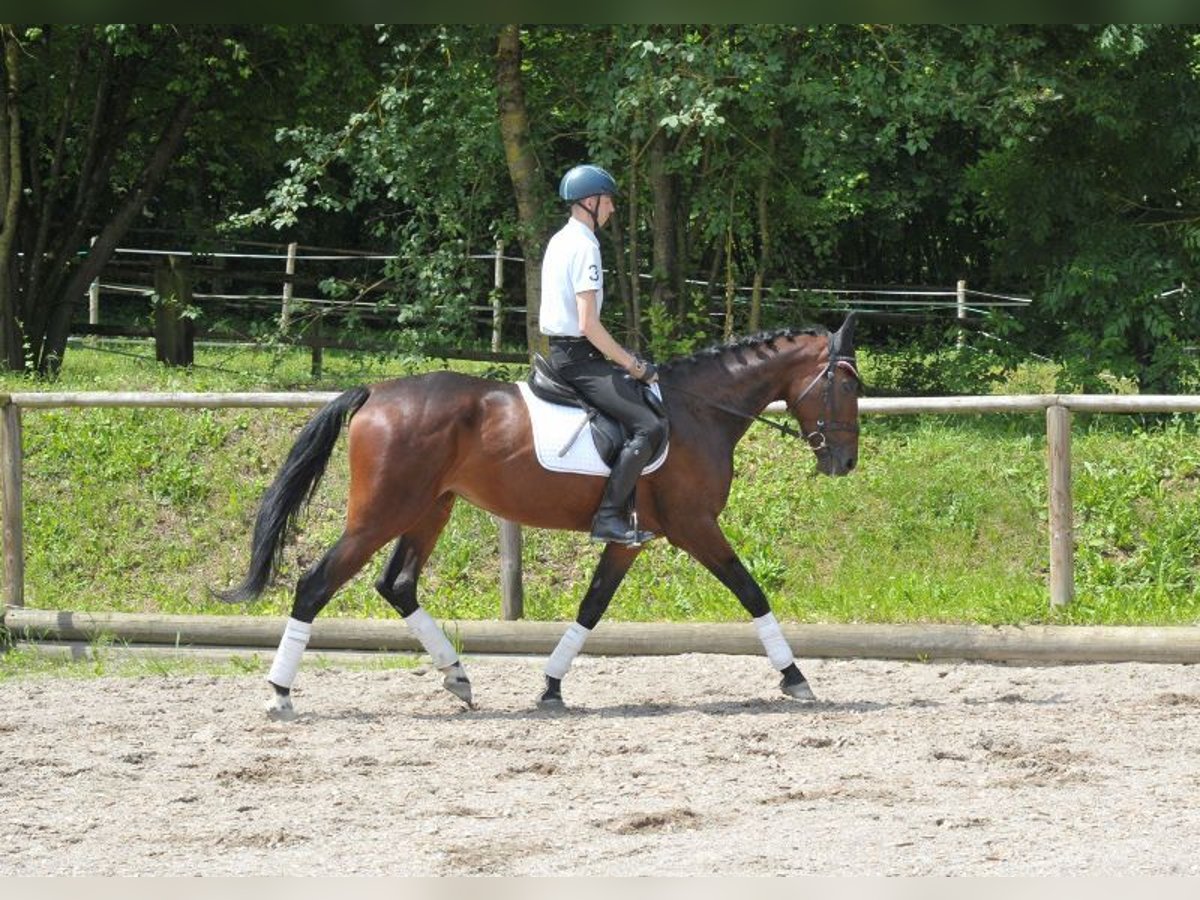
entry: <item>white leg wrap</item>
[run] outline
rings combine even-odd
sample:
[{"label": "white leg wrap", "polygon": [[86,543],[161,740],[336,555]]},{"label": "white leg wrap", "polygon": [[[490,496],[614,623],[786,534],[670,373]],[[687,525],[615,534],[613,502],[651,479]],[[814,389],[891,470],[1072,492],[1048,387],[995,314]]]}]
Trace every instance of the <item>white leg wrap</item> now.
[{"label": "white leg wrap", "polygon": [[267,679],[280,687],[290,689],[299,670],[301,659],[311,636],[312,625],[289,617]]},{"label": "white leg wrap", "polygon": [[795,661],[791,650],[773,613],[769,613],[753,619],[756,630],[771,663],[777,670],[783,670]]},{"label": "white leg wrap", "polygon": [[419,607],[415,612],[404,618],[409,629],[429,654],[435,667],[439,669],[444,669],[458,662],[458,656],[452,644],[431,616],[423,607]]},{"label": "white leg wrap", "polygon": [[575,622],[570,625],[549,658],[545,668],[545,675],[559,679],[563,678],[570,668],[575,658],[581,650],[591,630]]}]

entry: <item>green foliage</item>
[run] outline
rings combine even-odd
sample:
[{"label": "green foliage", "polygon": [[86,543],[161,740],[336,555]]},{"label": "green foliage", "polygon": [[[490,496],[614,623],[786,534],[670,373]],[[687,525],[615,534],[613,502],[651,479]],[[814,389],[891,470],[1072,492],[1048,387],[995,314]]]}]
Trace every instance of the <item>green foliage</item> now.
[{"label": "green foliage", "polygon": [[[546,196],[565,167],[590,157],[613,169],[621,183],[622,252],[629,270],[660,272],[675,292],[666,304],[642,302],[643,321],[625,325],[666,352],[693,340],[695,310],[683,284],[721,281],[727,264],[742,285],[759,273],[768,294],[804,284],[948,284],[965,277],[973,287],[1036,295],[1032,309],[1016,314],[1006,336],[1021,349],[1061,359],[1084,359],[1147,390],[1181,390],[1180,355],[1200,340],[1195,284],[1198,254],[1200,42],[1192,25],[629,25],[528,27],[522,32],[524,93]],[[465,339],[478,330],[471,312],[491,291],[486,269],[467,258],[519,233],[497,118],[494,26],[288,26],[34,25],[19,28],[23,135],[38,145],[20,157],[36,161],[20,226],[23,260],[43,258],[29,243],[49,225],[48,242],[66,255],[19,291],[38,295],[11,319],[37,332],[32,306],[58,302],[77,251],[133,190],[177,99],[197,101],[185,144],[138,216],[146,224],[205,241],[226,217],[239,237],[296,239],[326,246],[379,246],[403,257],[379,274],[391,287],[376,309],[402,325],[420,323],[430,341]],[[92,140],[65,140],[61,165],[52,164],[57,134],[84,135],[94,97],[125,98]],[[0,334],[12,364],[53,368],[39,337]],[[951,344],[946,331],[904,324],[894,330],[920,353],[938,354]],[[88,159],[112,161],[83,191],[76,181]],[[372,280],[324,284],[328,296],[354,297]],[[807,308],[793,298],[772,313],[796,325]],[[557,205],[531,214],[547,234],[561,211]],[[1074,382],[1095,385],[1095,374],[1078,369]],[[662,171],[655,176],[652,148],[662,147]],[[735,331],[745,325],[744,301],[738,302]]]},{"label": "green foliage", "polygon": [[[279,137],[290,153],[286,174],[266,194],[267,204],[234,217],[230,225],[239,229],[261,226],[292,231],[313,216],[361,219],[365,225],[360,237],[373,244],[384,243],[399,257],[382,268],[390,289],[375,302],[374,310],[385,314],[421,338],[411,349],[468,340],[475,326],[470,308],[488,295],[487,270],[468,257],[492,248],[511,204],[511,188],[503,176],[504,162],[495,127],[494,73],[485,63],[492,29],[484,27],[417,29],[405,26],[380,26],[375,39],[386,57],[380,64],[375,95],[360,109],[355,109],[334,129],[301,122],[280,130]],[[324,289],[332,296],[346,295],[349,287],[330,283]]]},{"label": "green foliage", "polygon": [[81,304],[87,287],[134,224],[150,230],[155,245],[162,238],[157,229],[169,228],[173,244],[196,248],[222,218],[239,211],[247,195],[260,195],[275,176],[280,154],[272,139],[276,128],[301,116],[315,127],[329,125],[328,110],[359,101],[372,45],[362,27],[132,24],[83,25],[48,24],[0,31],[1,42],[20,46],[0,64],[0,77],[11,86],[11,117],[5,112],[0,139],[5,148],[0,184],[0,230],[3,234],[10,186],[21,185],[12,241],[0,240],[0,365],[50,372],[62,361],[74,305]]},{"label": "green foliage", "polygon": [[651,304],[647,311],[648,336],[647,348],[652,359],[662,361],[679,356],[683,356],[716,342],[701,304],[693,301],[682,321],[677,320],[663,304]]},{"label": "green foliage", "polygon": [[[1194,621],[1200,613],[1200,587],[1197,577],[1200,549],[1196,536],[1200,521],[1200,463],[1195,424],[1190,417],[1174,419],[1148,431],[1136,426],[1114,436],[1111,429],[1087,434],[1075,447],[1085,461],[1075,469],[1074,487],[1078,535],[1076,561],[1080,581],[1088,586],[1073,612],[1080,617],[1104,616],[1119,608],[1133,610],[1172,609],[1182,621]],[[1130,461],[1130,446],[1137,446],[1136,460]]]},{"label": "green foliage", "polygon": [[[1042,283],[1030,330],[1063,357],[1086,361],[1089,368],[1075,373],[1079,382],[1092,386],[1097,369],[1134,377],[1145,390],[1178,391],[1182,346],[1197,339],[1198,302],[1194,292],[1178,288],[1194,280],[1197,258],[1188,241],[1200,195],[1194,164],[1198,134],[1191,123],[1200,98],[1195,29],[1164,26],[1098,26],[1065,30],[1066,41],[1045,44],[1020,61],[1040,80],[1044,102],[1011,106],[1012,126],[1026,137],[986,146],[968,174],[968,185],[979,194],[981,210],[997,228],[991,242],[997,271]],[[1152,109],[1155,115],[1143,121],[1129,111]]]},{"label": "green foliage", "polygon": [[[178,678],[198,675],[213,676],[232,676],[261,673],[269,664],[269,657],[255,652],[232,657],[224,661],[192,659],[185,652],[177,656],[143,656],[114,652],[125,649],[108,639],[100,638],[90,644],[83,658],[68,654],[57,656],[35,647],[19,646],[0,654],[0,679],[57,678],[83,679],[103,677]],[[402,654],[380,654],[376,660],[349,662],[339,659],[334,663],[332,657],[313,650],[309,655],[312,665],[319,669],[333,667],[352,670],[379,670],[412,669],[420,664],[419,658]]]}]

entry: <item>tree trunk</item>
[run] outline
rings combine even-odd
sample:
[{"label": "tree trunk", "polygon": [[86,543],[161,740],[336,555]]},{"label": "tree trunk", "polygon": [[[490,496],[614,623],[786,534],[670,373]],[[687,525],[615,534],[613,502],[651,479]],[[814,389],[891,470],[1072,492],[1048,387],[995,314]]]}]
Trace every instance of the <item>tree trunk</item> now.
[{"label": "tree trunk", "polygon": [[780,129],[778,125],[769,131],[767,149],[767,164],[760,176],[757,193],[757,214],[759,233],[759,255],[754,274],[751,302],[749,329],[752,334],[761,330],[761,301],[766,272],[771,258],[771,235],[768,205],[770,178],[774,164],[774,156]]},{"label": "tree trunk", "polygon": [[[43,277],[43,265],[50,256],[56,261],[63,252],[52,253],[47,250],[53,226],[60,235],[78,230],[79,236],[72,235],[65,245],[73,250],[78,244],[89,216],[84,212],[81,198],[97,196],[100,192],[99,184],[90,192],[83,190],[91,170],[87,161],[75,175],[80,184],[77,188],[75,202],[68,207],[58,206],[66,187],[61,176],[66,158],[67,140],[72,124],[72,112],[88,56],[86,43],[81,42],[78,48],[58,126],[48,177],[44,177],[33,163],[43,148],[45,123],[51,119],[50,110],[38,117],[38,130],[31,143],[29,178],[31,193],[27,207],[37,225],[36,236],[31,244],[25,241],[24,249],[28,262],[24,280],[26,304],[23,314],[27,332],[39,335],[44,334],[45,322],[28,304],[30,299],[39,296],[43,287],[51,288],[55,281]],[[92,117],[100,121],[124,121],[128,107],[120,109],[95,109]],[[97,92],[106,95],[111,68],[108,64],[110,53],[101,64],[98,79],[101,86]],[[94,157],[97,125],[88,135],[87,159]],[[60,218],[75,224],[74,228],[63,228]],[[53,297],[53,289],[45,293]]]},{"label": "tree trunk", "polygon": [[676,292],[677,272],[677,259],[674,186],[672,177],[667,170],[667,142],[665,132],[659,129],[650,142],[650,157],[649,176],[653,202],[653,289],[652,302],[664,309],[676,323],[679,316],[679,299]]},{"label": "tree trunk", "polygon": [[16,236],[23,183],[21,152],[21,127],[18,103],[19,97],[19,48],[11,25],[2,25],[0,29],[0,41],[3,45],[0,85],[0,369],[22,370],[25,366],[22,337],[18,322],[19,318],[16,264]]},{"label": "tree trunk", "polygon": [[40,372],[55,372],[61,364],[69,332],[71,315],[75,306],[86,293],[88,286],[100,273],[149,198],[161,183],[171,163],[179,155],[187,129],[197,109],[197,101],[189,96],[180,99],[136,185],[116,213],[105,225],[82,264],[75,269],[61,293],[57,292],[49,312],[44,340],[35,361]]},{"label": "tree trunk", "polygon": [[610,257],[615,261],[617,276],[615,280],[615,290],[608,300],[619,300],[624,311],[626,325],[625,332],[622,336],[625,340],[625,345],[629,346],[629,334],[636,329],[632,326],[636,321],[632,316],[632,300],[630,292],[630,274],[627,261],[622,249],[625,245],[625,236],[619,215],[613,215],[609,221],[609,234],[614,250]]},{"label": "tree trunk", "polygon": [[717,281],[722,266],[724,238],[719,232],[714,237],[709,253],[710,260],[705,289],[705,308],[710,311],[714,301],[717,297]]},{"label": "tree trunk", "polygon": [[736,291],[733,262],[733,223],[731,217],[727,227],[724,250],[725,268],[725,308],[723,337],[726,342],[730,341],[735,331],[735,323],[734,302]]},{"label": "tree trunk", "polygon": [[629,349],[636,354],[641,351],[641,331],[640,252],[638,237],[638,178],[639,164],[638,143],[636,139],[630,142],[628,191],[627,195],[628,217],[628,253],[630,277],[629,303],[627,313]]},{"label": "tree trunk", "polygon": [[190,270],[185,258],[168,255],[157,263],[154,276],[156,297],[155,308],[156,359],[168,366],[191,366],[194,361],[194,343],[195,331],[194,320],[190,314],[193,297]]},{"label": "tree trunk", "polygon": [[546,189],[530,137],[529,120],[520,68],[522,51],[520,25],[509,24],[500,26],[497,45],[497,78],[500,130],[507,164],[517,204],[518,220],[518,237],[525,260],[526,333],[529,352],[546,349],[546,342],[539,330],[540,282],[540,267],[545,244],[543,214],[546,198]]}]

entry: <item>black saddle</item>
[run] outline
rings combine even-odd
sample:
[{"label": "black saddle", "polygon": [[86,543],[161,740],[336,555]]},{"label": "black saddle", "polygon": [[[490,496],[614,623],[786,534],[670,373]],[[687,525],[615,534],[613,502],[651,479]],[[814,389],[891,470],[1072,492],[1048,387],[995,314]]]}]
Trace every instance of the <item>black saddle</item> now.
[{"label": "black saddle", "polygon": [[[624,445],[632,437],[627,427],[618,420],[590,404],[576,389],[561,377],[553,365],[541,355],[535,353],[532,360],[532,369],[527,383],[534,395],[547,402],[579,408],[585,411],[597,452],[606,465],[612,466]],[[648,385],[641,385],[641,394],[648,407],[667,424],[667,414],[661,399],[651,391]],[[668,429],[664,427],[662,440],[653,450],[650,460],[655,460],[666,446]]]}]

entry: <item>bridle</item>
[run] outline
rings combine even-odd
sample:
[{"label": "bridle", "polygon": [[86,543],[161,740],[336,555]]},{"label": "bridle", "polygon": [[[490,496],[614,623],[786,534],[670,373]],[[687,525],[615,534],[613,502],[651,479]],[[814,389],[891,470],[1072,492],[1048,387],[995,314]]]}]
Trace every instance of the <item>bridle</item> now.
[{"label": "bridle", "polygon": [[803,429],[803,423],[800,411],[800,402],[820,381],[825,383],[822,415],[816,421],[816,428],[811,432],[804,434],[793,430],[797,437],[802,437],[816,454],[828,450],[827,432],[840,431],[858,433],[859,427],[858,422],[848,423],[832,420],[833,411],[833,391],[834,377],[838,368],[847,371],[861,384],[861,378],[855,365],[856,361],[853,356],[835,355],[831,353],[829,362],[823,372],[815,376],[803,390],[792,400],[787,405]]}]

